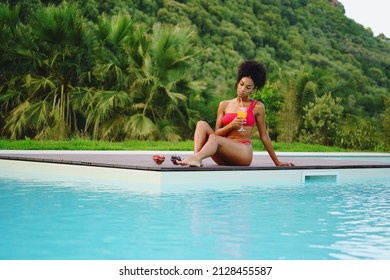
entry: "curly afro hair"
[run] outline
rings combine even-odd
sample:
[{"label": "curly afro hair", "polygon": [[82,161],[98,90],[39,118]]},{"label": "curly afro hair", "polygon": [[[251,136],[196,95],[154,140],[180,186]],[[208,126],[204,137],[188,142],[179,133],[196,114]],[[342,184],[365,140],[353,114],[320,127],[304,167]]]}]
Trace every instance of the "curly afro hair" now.
[{"label": "curly afro hair", "polygon": [[248,60],[241,62],[238,68],[237,79],[235,86],[237,87],[238,84],[243,77],[248,77],[252,79],[256,90],[260,90],[265,84],[266,80],[266,70],[264,65],[256,61],[252,60]]}]

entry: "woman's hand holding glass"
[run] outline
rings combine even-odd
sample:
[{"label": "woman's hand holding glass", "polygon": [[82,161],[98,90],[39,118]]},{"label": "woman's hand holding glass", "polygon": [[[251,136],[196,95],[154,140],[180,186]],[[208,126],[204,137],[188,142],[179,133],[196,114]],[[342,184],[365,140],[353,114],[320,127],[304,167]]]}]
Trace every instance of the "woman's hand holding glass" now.
[{"label": "woman's hand holding glass", "polygon": [[244,119],[243,120],[241,123],[241,126],[239,130],[237,131],[246,131],[243,127],[243,122],[244,124],[247,114],[247,108],[245,107],[238,107],[237,116]]}]

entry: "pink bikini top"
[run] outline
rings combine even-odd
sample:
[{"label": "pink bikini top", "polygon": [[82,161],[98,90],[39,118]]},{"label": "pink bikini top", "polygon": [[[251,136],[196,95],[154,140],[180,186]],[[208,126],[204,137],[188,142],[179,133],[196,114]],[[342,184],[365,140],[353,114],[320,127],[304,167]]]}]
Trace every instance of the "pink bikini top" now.
[{"label": "pink bikini top", "polygon": [[[257,102],[256,100],[253,100],[247,110],[247,114],[245,126],[252,126],[252,128],[255,124],[255,118],[253,114],[253,110]],[[222,121],[223,126],[225,126],[227,125],[235,119],[237,115],[237,113],[227,113],[223,116]]]}]

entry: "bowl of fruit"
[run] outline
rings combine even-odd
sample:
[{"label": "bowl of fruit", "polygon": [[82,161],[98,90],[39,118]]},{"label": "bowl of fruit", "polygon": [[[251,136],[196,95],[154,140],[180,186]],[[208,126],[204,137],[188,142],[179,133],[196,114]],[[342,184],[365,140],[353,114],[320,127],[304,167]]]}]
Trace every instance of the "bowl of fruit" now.
[{"label": "bowl of fruit", "polygon": [[172,155],[171,157],[171,161],[174,165],[178,165],[179,163],[176,161],[181,161],[181,157],[176,155]]},{"label": "bowl of fruit", "polygon": [[153,155],[152,158],[154,162],[158,165],[161,165],[165,160],[165,156],[157,155]]}]

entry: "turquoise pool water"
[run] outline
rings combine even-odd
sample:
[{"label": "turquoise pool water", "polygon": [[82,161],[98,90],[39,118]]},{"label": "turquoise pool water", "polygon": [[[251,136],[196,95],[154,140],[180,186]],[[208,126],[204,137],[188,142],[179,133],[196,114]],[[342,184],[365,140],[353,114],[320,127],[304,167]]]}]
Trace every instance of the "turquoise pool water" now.
[{"label": "turquoise pool water", "polygon": [[340,184],[319,182],[293,185],[264,185],[244,186],[223,192],[212,187],[175,193],[143,194],[131,192],[131,183],[125,188],[99,187],[98,183],[79,182],[75,180],[25,180],[2,177],[0,172],[0,259],[16,260],[21,259],[73,259],[77,260],[122,259],[180,259],[184,260],[199,259],[209,260],[220,259],[322,260],[327,259],[390,259],[390,178],[379,179],[374,182]]}]

